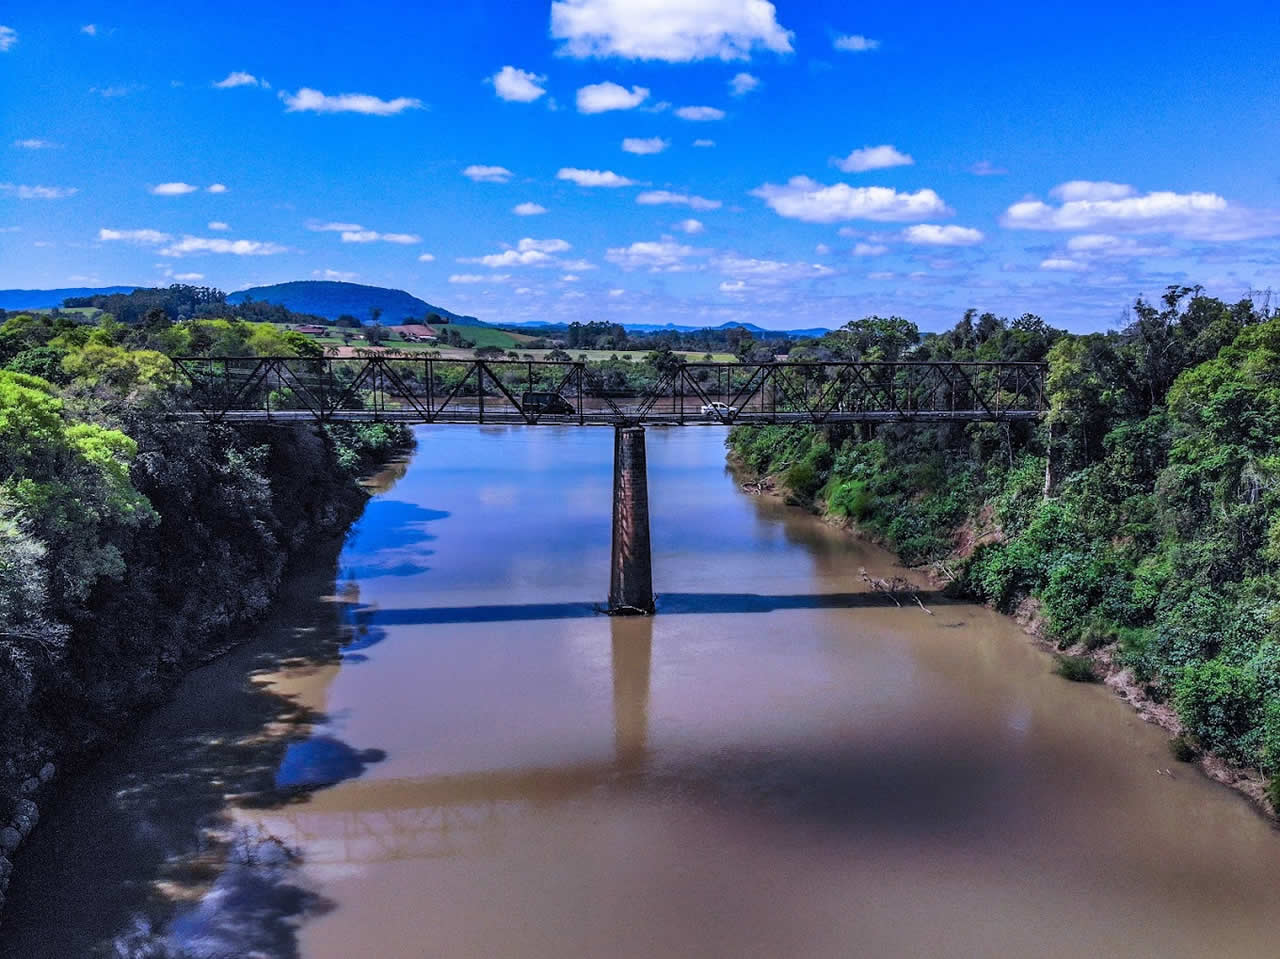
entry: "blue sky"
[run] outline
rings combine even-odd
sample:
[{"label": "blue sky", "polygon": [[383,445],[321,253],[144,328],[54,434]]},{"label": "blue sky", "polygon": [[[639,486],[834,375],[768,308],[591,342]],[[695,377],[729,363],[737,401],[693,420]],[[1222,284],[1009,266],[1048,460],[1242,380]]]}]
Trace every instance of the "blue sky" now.
[{"label": "blue sky", "polygon": [[403,288],[436,304],[498,322],[536,319],[717,324],[734,319],[778,328],[835,325],[871,313],[904,315],[929,330],[951,325],[968,306],[1012,316],[1031,311],[1072,330],[1109,328],[1138,294],[1156,295],[1169,283],[1200,283],[1225,298],[1280,285],[1280,26],[1272,2],[1128,4],[926,3],[886,5],[750,0],[575,0],[393,5],[362,3],[75,4],[20,1],[0,12],[0,288],[201,282],[228,290],[293,279],[332,278]]}]

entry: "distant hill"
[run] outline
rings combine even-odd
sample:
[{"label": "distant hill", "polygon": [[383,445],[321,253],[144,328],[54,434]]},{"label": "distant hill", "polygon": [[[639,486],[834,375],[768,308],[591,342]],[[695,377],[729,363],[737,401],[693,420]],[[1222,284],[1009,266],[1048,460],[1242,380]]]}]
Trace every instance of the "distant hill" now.
[{"label": "distant hill", "polygon": [[127,294],[138,288],[135,286],[113,286],[97,288],[68,288],[45,290],[0,290],[0,309],[12,311],[28,309],[46,309],[61,306],[64,300],[71,297],[81,297],[98,295]]},{"label": "distant hill", "polygon": [[[799,338],[818,338],[832,331],[825,328],[814,328],[790,330],[778,330],[768,329],[749,323],[742,323],[730,321],[710,329],[723,330],[738,327],[746,330],[758,339]],[[647,333],[668,331],[677,332],[695,332],[709,328],[689,325],[640,323],[622,323],[623,328],[632,333]],[[520,324],[500,324],[505,327],[518,326],[524,328],[553,328],[557,330],[567,328],[563,322],[552,323],[547,321],[528,321]]]},{"label": "distant hill", "polygon": [[250,299],[281,305],[292,311],[320,316],[333,321],[344,314],[353,316],[364,323],[369,321],[372,309],[381,309],[380,322],[386,325],[396,325],[409,318],[422,318],[432,311],[460,325],[485,325],[475,317],[459,315],[448,310],[428,303],[404,291],[352,283],[332,281],[294,281],[274,285],[248,288],[228,295],[228,303],[238,304]]}]

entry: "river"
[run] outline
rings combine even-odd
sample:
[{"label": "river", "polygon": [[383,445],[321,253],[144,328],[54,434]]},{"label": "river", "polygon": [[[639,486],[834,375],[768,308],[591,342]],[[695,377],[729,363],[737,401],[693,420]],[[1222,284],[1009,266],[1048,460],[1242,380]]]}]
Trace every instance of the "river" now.
[{"label": "river", "polygon": [[658,616],[615,620],[594,612],[608,590],[612,434],[604,429],[422,428],[413,460],[389,470],[336,560],[321,555],[295,578],[273,617],[233,652],[187,677],[173,702],[148,716],[127,743],[66,788],[22,853],[0,939],[0,957],[195,956],[418,957],[1189,957],[1275,958],[1280,940],[1280,836],[1239,797],[1170,759],[1165,736],[1104,688],[1066,683],[1014,623],[985,609],[924,596],[931,612],[867,594],[859,570],[892,576],[893,558],[780,503],[742,493],[726,469],[720,428],[651,429],[647,435]]}]

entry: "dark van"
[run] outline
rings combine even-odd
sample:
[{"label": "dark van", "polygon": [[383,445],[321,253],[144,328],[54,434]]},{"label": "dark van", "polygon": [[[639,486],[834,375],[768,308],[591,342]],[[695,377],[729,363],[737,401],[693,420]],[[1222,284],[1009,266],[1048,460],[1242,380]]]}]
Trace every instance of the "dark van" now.
[{"label": "dark van", "polygon": [[543,414],[556,414],[573,415],[577,412],[571,404],[558,393],[552,392],[525,391],[521,399],[521,406],[524,412]]}]

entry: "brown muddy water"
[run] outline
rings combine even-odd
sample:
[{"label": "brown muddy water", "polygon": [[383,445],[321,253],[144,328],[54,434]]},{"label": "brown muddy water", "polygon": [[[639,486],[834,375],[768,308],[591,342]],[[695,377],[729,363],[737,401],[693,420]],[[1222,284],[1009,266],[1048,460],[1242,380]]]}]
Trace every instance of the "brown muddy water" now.
[{"label": "brown muddy water", "polygon": [[0,957],[194,956],[405,957],[1259,957],[1280,956],[1280,837],[1242,799],[1170,760],[1165,736],[1104,689],[1065,683],[1011,621],[981,608],[926,597],[934,616],[865,594],[859,568],[890,575],[893,558],[780,504],[743,494],[726,471],[719,428],[648,432],[658,617],[611,620],[592,611],[607,593],[612,437],[606,429],[423,428],[413,461],[390,472],[338,558],[299,576],[273,619],[236,651],[199,672],[120,749],[72,785],[22,852],[0,938]]}]

